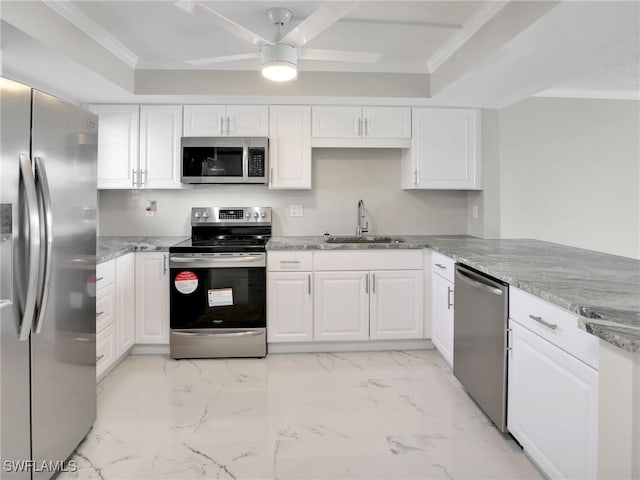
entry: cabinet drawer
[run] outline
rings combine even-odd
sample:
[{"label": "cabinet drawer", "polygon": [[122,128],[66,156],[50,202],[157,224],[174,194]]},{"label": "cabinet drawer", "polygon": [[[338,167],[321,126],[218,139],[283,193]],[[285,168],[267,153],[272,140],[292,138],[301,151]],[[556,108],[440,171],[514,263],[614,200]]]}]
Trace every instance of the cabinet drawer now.
[{"label": "cabinet drawer", "polygon": [[115,279],[115,260],[111,260],[106,262],[98,264],[96,267],[96,289],[99,289],[113,283]]},{"label": "cabinet drawer", "polygon": [[598,339],[578,327],[579,315],[561,308],[533,295],[516,288],[510,287],[509,314],[510,319],[514,320],[531,331],[537,334],[563,350],[586,363],[592,367],[598,370]]},{"label": "cabinet drawer", "polygon": [[455,260],[438,252],[432,251],[432,272],[444,278],[453,283],[454,281],[454,274]]},{"label": "cabinet drawer", "polygon": [[104,372],[112,365],[116,358],[116,347],[115,328],[113,324],[96,334],[96,375],[98,380]]},{"label": "cabinet drawer", "polygon": [[339,251],[319,251],[314,253],[314,271],[370,270],[423,270],[423,265],[422,250],[341,250]]},{"label": "cabinet drawer", "polygon": [[295,251],[272,251],[267,253],[267,271],[311,271],[313,267],[313,252],[307,251]]},{"label": "cabinet drawer", "polygon": [[101,289],[97,292],[96,299],[96,332],[99,332],[103,330],[109,325],[113,324],[114,320],[115,304],[115,284],[111,284]]}]

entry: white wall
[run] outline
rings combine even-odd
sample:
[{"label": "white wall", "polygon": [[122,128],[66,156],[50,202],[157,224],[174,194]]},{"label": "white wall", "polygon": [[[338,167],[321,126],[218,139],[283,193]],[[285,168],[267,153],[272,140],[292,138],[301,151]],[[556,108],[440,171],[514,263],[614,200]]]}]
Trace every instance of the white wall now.
[{"label": "white wall", "polygon": [[[274,210],[274,235],[319,235],[327,231],[334,234],[355,234],[357,203],[359,199],[364,199],[371,234],[465,234],[467,230],[467,192],[405,191],[400,189],[400,149],[313,149],[313,189],[309,191],[291,190],[271,190],[263,186],[216,185],[186,190],[152,191],[135,191],[123,190],[101,191],[99,195],[99,235],[190,235],[189,218],[192,206],[272,206]],[[157,204],[157,216],[152,218],[145,217],[144,208],[147,200],[155,200]],[[293,204],[304,205],[304,217],[289,217],[289,207]]]},{"label": "white wall", "polygon": [[530,98],[500,111],[500,173],[500,231],[503,238],[533,238],[640,259],[640,103],[636,101],[541,98]]}]

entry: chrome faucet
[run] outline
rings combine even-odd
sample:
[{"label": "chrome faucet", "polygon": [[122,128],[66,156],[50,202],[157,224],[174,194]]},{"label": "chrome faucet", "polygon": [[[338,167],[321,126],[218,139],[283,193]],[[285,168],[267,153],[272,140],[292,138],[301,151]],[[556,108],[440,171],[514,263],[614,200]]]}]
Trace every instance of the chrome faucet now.
[{"label": "chrome faucet", "polygon": [[365,221],[365,226],[362,226],[362,219],[365,219],[365,212],[364,203],[361,198],[358,203],[357,210],[357,218],[356,237],[361,238],[363,233],[368,232],[368,221]]}]

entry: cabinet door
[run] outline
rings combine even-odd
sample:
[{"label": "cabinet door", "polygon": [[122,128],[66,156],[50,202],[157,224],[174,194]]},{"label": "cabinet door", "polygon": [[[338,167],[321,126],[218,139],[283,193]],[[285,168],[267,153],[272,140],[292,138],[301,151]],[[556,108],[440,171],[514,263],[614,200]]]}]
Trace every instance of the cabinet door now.
[{"label": "cabinet door", "polygon": [[136,303],[136,343],[145,344],[169,344],[169,292],[168,253],[148,252],[146,253],[136,253],[135,281]]},{"label": "cabinet door", "polygon": [[269,155],[270,169],[270,188],[286,188],[311,189],[311,106],[271,106],[270,111],[270,123],[269,127],[270,133]]},{"label": "cabinet door", "polygon": [[153,189],[173,188],[180,188],[180,143],[182,128],[182,107],[178,105],[142,105],[140,109],[140,172],[139,187]]},{"label": "cabinet door", "polygon": [[423,338],[423,272],[415,270],[406,270],[404,271],[379,271],[371,272],[370,339],[396,339]]},{"label": "cabinet door", "polygon": [[184,105],[183,112],[183,136],[187,137],[196,136],[207,137],[223,135],[226,127],[222,124],[226,116],[226,109],[225,105]]},{"label": "cabinet door", "polygon": [[339,272],[314,272],[314,337],[315,341],[330,340],[365,340],[369,338],[369,272],[353,271],[341,271]]},{"label": "cabinet door", "polygon": [[510,326],[512,330],[508,375],[508,429],[549,478],[567,478],[580,479],[597,478],[597,424],[598,402],[598,372],[592,368],[510,319]]},{"label": "cabinet door", "polygon": [[115,324],[111,324],[99,332],[96,333],[96,380],[100,381],[108,369],[115,363],[116,359]]},{"label": "cabinet door", "polygon": [[266,137],[269,135],[268,122],[269,117],[268,106],[264,105],[231,105],[226,107],[225,134],[232,136],[257,137]]},{"label": "cabinet door", "polygon": [[358,138],[362,136],[361,133],[362,126],[361,122],[362,116],[362,111],[361,107],[314,106],[312,109],[312,136],[319,138]]},{"label": "cabinet door", "polygon": [[268,274],[267,295],[267,340],[272,343],[279,342],[307,342],[313,340],[313,309],[311,282],[312,272],[274,272]]},{"label": "cabinet door", "polygon": [[364,121],[363,128],[363,137],[368,138],[402,138],[407,139],[411,138],[411,108],[407,107],[363,107],[363,117]]},{"label": "cabinet door", "polygon": [[98,137],[97,184],[97,189],[118,189],[135,188],[133,172],[138,170],[139,140],[139,105],[92,105],[88,108],[99,116]]},{"label": "cabinet door", "polygon": [[432,273],[432,323],[431,327],[432,331],[432,342],[450,366],[453,367],[453,333],[454,329],[453,290],[454,284],[448,281],[439,275]]},{"label": "cabinet door", "polygon": [[133,253],[129,253],[116,259],[116,354],[119,357],[126,353],[135,344],[135,258]]},{"label": "cabinet door", "polygon": [[422,108],[413,110],[412,127],[412,148],[404,154],[403,165],[403,188],[446,189],[477,189],[481,188],[480,177],[481,171],[479,145],[479,114],[477,110],[467,109]]}]

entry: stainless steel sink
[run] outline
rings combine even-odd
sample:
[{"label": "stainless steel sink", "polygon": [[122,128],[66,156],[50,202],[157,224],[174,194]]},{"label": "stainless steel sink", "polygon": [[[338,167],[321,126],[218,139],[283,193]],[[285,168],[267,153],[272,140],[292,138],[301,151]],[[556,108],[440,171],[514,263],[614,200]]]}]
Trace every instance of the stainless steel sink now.
[{"label": "stainless steel sink", "polygon": [[360,236],[362,237],[354,236],[329,236],[325,241],[328,243],[342,243],[357,244],[355,243],[370,244],[401,243],[405,240],[396,237],[380,236]]}]

